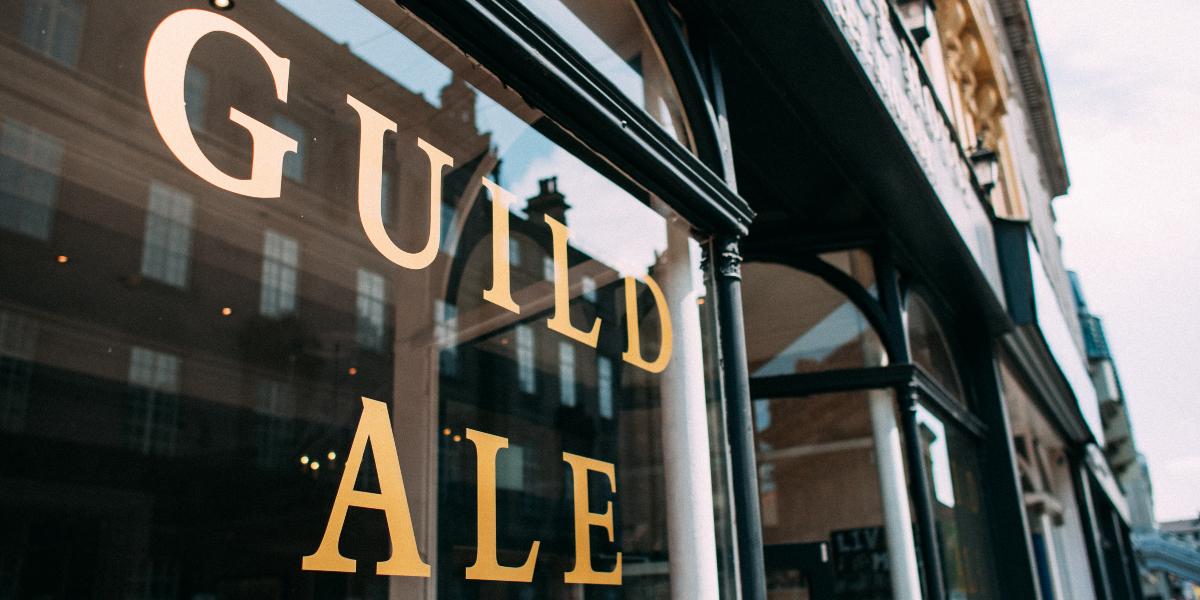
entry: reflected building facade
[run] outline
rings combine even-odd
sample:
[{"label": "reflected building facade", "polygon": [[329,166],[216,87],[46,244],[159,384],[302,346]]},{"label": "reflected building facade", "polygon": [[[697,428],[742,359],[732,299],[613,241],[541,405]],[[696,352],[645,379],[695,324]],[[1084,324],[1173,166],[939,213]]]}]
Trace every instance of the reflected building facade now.
[{"label": "reflected building facade", "polygon": [[[0,14],[0,519],[0,598],[386,598],[1104,599],[1141,597],[1124,495],[1133,479],[1116,409],[1088,335],[1086,307],[1063,266],[1051,203],[1069,184],[1037,42],[1024,1],[716,3],[548,0],[490,3],[367,0],[105,3],[95,0],[12,0]],[[151,43],[167,23],[210,27],[176,63],[183,39]],[[243,186],[275,172],[280,191]],[[183,75],[173,82],[158,64],[174,64]],[[165,111],[155,97],[182,99]]]}]

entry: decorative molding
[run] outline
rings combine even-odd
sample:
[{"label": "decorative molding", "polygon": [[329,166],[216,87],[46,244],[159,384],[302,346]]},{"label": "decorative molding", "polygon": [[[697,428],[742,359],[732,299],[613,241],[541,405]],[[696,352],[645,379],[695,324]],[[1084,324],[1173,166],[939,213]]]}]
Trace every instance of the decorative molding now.
[{"label": "decorative molding", "polygon": [[824,0],[825,4],[905,140],[948,214],[998,298],[1003,299],[1003,288],[989,212],[976,188],[970,166],[946,115],[924,73],[920,59],[914,56],[912,48],[901,39],[893,26],[894,16],[888,0]]}]

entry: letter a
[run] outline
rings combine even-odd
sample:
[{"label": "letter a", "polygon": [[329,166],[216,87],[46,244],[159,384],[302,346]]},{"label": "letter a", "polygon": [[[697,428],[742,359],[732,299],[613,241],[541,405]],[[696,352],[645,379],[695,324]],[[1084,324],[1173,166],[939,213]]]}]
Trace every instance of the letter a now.
[{"label": "letter a", "polygon": [[[324,535],[316,552],[302,559],[302,570],[342,572],[355,572],[356,561],[342,556],[338,547],[349,506],[353,506],[384,511],[389,532],[392,555],[388,560],[378,563],[376,571],[379,575],[430,577],[431,567],[423,561],[418,552],[408,503],[402,479],[395,442],[386,404],[362,396],[363,410],[348,456]],[[369,442],[372,448],[380,489],[380,493],[366,492],[353,489]]]}]

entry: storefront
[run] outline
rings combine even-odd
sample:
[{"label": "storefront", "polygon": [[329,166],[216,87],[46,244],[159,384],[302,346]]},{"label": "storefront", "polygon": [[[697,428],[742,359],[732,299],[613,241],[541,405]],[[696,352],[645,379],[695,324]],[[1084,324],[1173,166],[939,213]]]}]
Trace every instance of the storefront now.
[{"label": "storefront", "polygon": [[[831,0],[772,7],[638,0],[172,0],[151,3],[21,0],[0,14],[0,536],[0,598],[673,598],[934,599],[1045,598],[1037,535],[1051,512],[1032,519],[1009,415],[1015,397],[999,340],[1012,326],[993,228],[998,206],[1019,204],[974,172],[955,119],[940,97],[897,13]],[[1108,535],[1085,513],[1074,517],[1083,534],[1121,541],[1119,520]],[[1068,496],[1104,486],[1078,477]],[[978,144],[1004,141],[983,127]]]}]

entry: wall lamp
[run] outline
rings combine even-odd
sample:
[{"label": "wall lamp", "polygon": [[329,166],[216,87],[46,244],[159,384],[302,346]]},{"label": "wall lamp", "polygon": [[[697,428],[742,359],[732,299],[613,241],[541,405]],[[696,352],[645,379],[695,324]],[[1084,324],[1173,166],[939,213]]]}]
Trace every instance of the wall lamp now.
[{"label": "wall lamp", "polygon": [[990,193],[997,183],[999,166],[997,153],[985,145],[981,139],[976,144],[975,150],[971,153],[970,157],[976,178],[985,195]]}]

